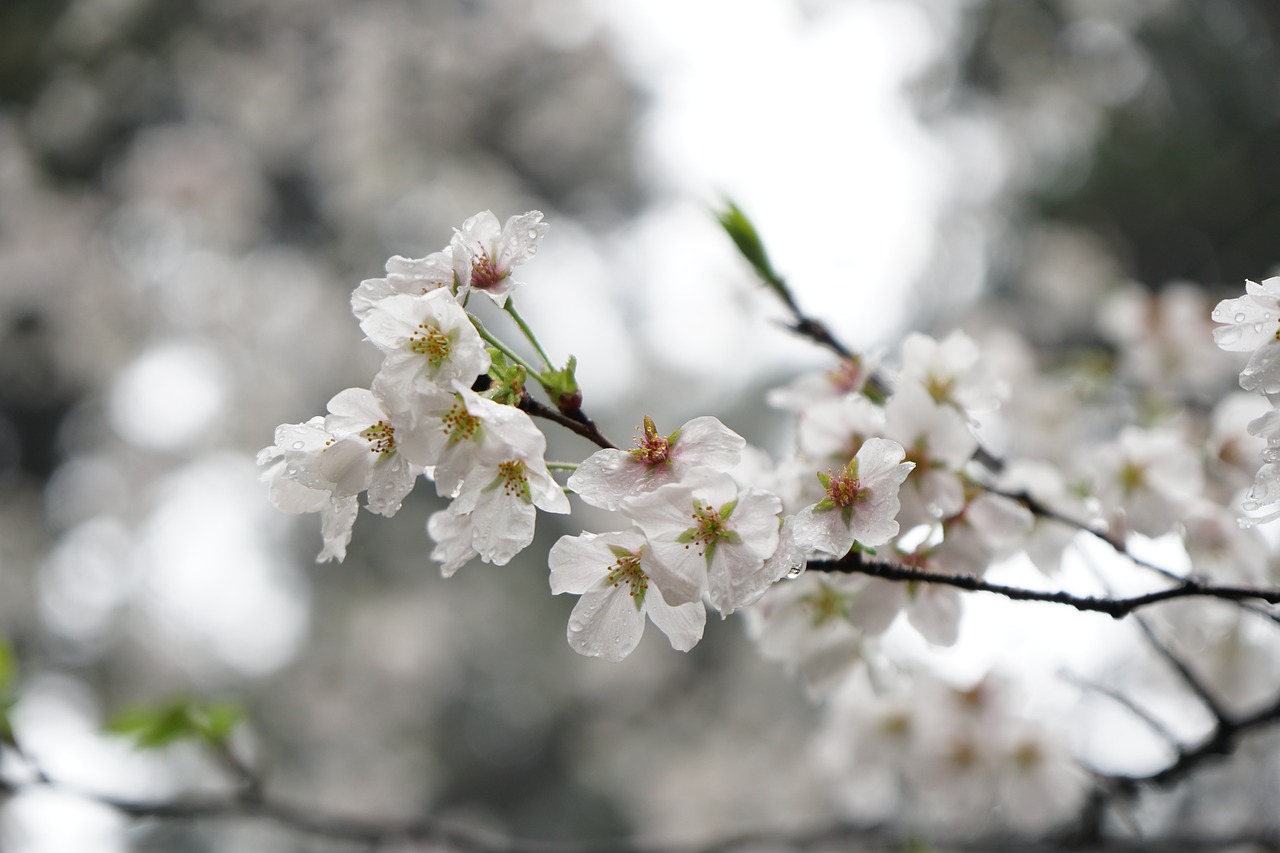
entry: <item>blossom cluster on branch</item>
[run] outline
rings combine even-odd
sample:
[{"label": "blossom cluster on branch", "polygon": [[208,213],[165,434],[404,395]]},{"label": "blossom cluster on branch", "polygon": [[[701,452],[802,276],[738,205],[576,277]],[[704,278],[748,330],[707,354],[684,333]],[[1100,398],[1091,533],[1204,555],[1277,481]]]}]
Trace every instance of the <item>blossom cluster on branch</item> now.
[{"label": "blossom cluster on branch", "polygon": [[[1210,341],[1207,308],[1183,288],[1157,298],[1123,294],[1111,307],[1116,376],[1145,388],[1151,411],[1126,423],[1104,397],[1091,407],[1080,374],[1039,372],[1030,349],[1011,333],[979,343],[959,330],[940,339],[912,332],[895,354],[853,352],[799,308],[746,217],[732,205],[720,220],[751,266],[793,314],[792,330],[835,353],[834,366],[769,392],[767,401],[795,419],[791,452],[775,459],[708,414],[666,432],[644,414],[631,450],[617,448],[585,414],[573,358],[556,365],[514,305],[514,269],[534,255],[548,227],[537,210],[501,222],[488,210],[465,221],[444,250],[420,259],[392,257],[383,277],[362,282],[351,297],[354,316],[385,359],[370,387],[339,391],[323,416],[281,427],[259,457],[273,502],[284,511],[321,514],[324,545],[318,560],[343,559],[363,492],[367,510],[390,517],[424,478],[450,503],[426,524],[445,577],[474,559],[503,566],[533,541],[537,511],[570,514],[569,495],[618,519],[613,530],[562,536],[547,554],[550,590],[579,596],[565,633],[576,652],[617,662],[633,652],[649,620],[682,652],[702,638],[708,604],[723,617],[742,609],[759,653],[799,672],[813,693],[835,692],[865,662],[873,673],[895,663],[880,638],[900,620],[935,647],[958,640],[964,589],[1060,603],[1118,616],[1173,598],[1212,597],[1238,603],[1240,614],[1275,603],[1280,592],[1268,585],[1270,550],[1254,524],[1280,516],[1280,416],[1245,395],[1205,400],[1232,366]],[[978,790],[998,792],[1013,825],[1061,822],[1085,800],[1085,775],[1065,768],[1065,750],[1030,719],[976,716],[946,739],[911,740],[902,715],[880,720],[882,752],[903,739],[893,766],[942,798]],[[1131,597],[1084,597],[1005,586],[983,579],[990,568],[1019,555],[1053,578],[1074,543],[1085,535],[1100,539],[1156,586]],[[1270,394],[1280,388],[1280,279],[1269,279],[1213,311],[1221,348],[1253,352],[1240,384]],[[573,430],[600,448],[580,462],[546,462],[546,439],[534,418]],[[1134,542],[1172,537],[1193,567],[1189,574],[1135,556]],[[499,339],[474,312],[478,298],[507,313],[525,340],[519,349]],[[988,767],[999,783],[930,785],[939,778],[963,777]],[[1211,692],[1183,667],[1187,689],[1211,700]],[[1172,369],[1190,350],[1197,356],[1196,370]],[[1216,711],[1222,731],[1237,732],[1235,721]],[[958,800],[943,811],[972,813]],[[562,487],[551,472],[569,471]]]}]

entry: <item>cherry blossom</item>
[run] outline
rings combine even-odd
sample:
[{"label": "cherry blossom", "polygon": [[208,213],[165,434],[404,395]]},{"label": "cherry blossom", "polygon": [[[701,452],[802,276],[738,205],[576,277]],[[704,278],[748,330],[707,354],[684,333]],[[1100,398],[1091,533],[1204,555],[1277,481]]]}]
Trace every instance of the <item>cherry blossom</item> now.
[{"label": "cherry blossom", "polygon": [[758,489],[739,489],[729,475],[709,472],[687,482],[673,483],[623,501],[620,508],[647,535],[654,558],[654,574],[670,603],[685,603],[706,590],[714,607],[724,616],[757,600],[778,577],[772,572],[784,570],[779,566],[766,567],[766,561],[778,547],[781,501],[775,494]]},{"label": "cherry blossom", "polygon": [[572,593],[581,595],[570,616],[567,633],[570,646],[583,655],[618,661],[629,655],[638,644],[643,632],[646,616],[667,635],[673,648],[688,652],[701,638],[705,622],[705,609],[700,600],[673,605],[668,603],[650,570],[653,566],[647,541],[638,528],[618,532],[562,537],[549,551],[550,583],[553,594]]},{"label": "cherry blossom", "polygon": [[395,255],[386,262],[387,278],[364,280],[352,293],[351,304],[354,315],[362,321],[371,309],[385,299],[396,294],[421,295],[440,289],[455,289],[457,282],[452,247],[446,247],[443,251],[430,254],[424,258],[412,259]]},{"label": "cherry blossom", "polygon": [[309,487],[293,479],[306,457],[321,452],[329,439],[321,415],[306,423],[281,425],[277,430],[277,441],[283,441],[284,445],[273,445],[260,451],[257,457],[257,465],[263,468],[260,478],[269,484],[269,499],[277,508],[290,513],[321,513],[323,548],[317,556],[317,562],[343,561],[352,535],[352,529],[358,510],[358,496],[335,497],[330,489]]},{"label": "cherry blossom", "polygon": [[395,514],[429,461],[425,439],[402,400],[386,395],[376,382],[373,389],[349,388],[334,396],[328,404],[329,414],[325,419],[325,429],[331,437],[328,444],[318,456],[315,469],[301,471],[296,478],[305,485],[324,488],[329,483],[335,496],[344,497],[368,490],[368,507],[372,512],[390,517]]},{"label": "cherry blossom", "polygon": [[1280,276],[1265,279],[1260,283],[1246,280],[1246,295],[1221,301],[1214,309],[1211,316],[1214,321],[1224,325],[1214,331],[1214,339],[1218,346],[1227,351],[1251,353],[1248,363],[1240,375],[1240,385],[1247,390],[1259,390],[1267,394],[1280,392]]},{"label": "cherry blossom", "polygon": [[501,226],[492,211],[485,210],[467,219],[455,234],[451,243],[453,267],[459,283],[458,296],[463,302],[471,291],[483,292],[499,305],[504,305],[509,294],[521,284],[511,276],[514,268],[532,257],[549,228],[539,210],[511,217]]},{"label": "cherry blossom", "polygon": [[742,437],[727,428],[716,418],[707,416],[692,419],[668,436],[660,436],[652,419],[645,416],[642,436],[635,438],[636,447],[629,451],[610,449],[599,450],[582,462],[566,483],[588,504],[606,509],[616,509],[623,499],[654,490],[662,485],[678,481],[690,470],[699,467],[726,473],[737,464],[746,441]]},{"label": "cherry blossom", "polygon": [[489,369],[490,359],[483,341],[452,293],[445,289],[438,289],[418,296],[394,295],[380,301],[365,314],[360,323],[368,338],[386,354],[379,373],[384,386],[400,394],[409,394],[416,390],[430,390],[449,387],[452,380],[459,379],[469,386],[475,378]]},{"label": "cherry blossom", "polygon": [[851,461],[837,472],[817,475],[827,495],[820,501],[802,510],[795,518],[796,537],[799,542],[836,557],[843,557],[857,541],[866,546],[882,545],[898,534],[899,527],[896,516],[900,508],[898,489],[916,464],[903,461],[904,451],[901,445],[889,439],[869,438]]}]

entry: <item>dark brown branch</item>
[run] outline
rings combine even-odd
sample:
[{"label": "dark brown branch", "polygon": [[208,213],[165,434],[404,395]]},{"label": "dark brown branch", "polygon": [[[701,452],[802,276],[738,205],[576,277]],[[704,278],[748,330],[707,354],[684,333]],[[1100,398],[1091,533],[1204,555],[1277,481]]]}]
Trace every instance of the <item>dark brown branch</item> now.
[{"label": "dark brown branch", "polygon": [[1162,602],[1184,598],[1213,598],[1228,601],[1260,600],[1272,604],[1280,603],[1280,589],[1208,584],[1194,578],[1181,579],[1177,585],[1135,596],[1120,598],[1077,596],[1064,592],[1042,591],[991,583],[973,575],[953,575],[909,567],[899,564],[867,559],[857,551],[849,556],[836,560],[810,560],[807,567],[811,571],[866,575],[892,581],[930,583],[949,586],[968,591],[993,593],[1015,600],[1040,601],[1067,605],[1082,611],[1104,613],[1115,618],[1123,618],[1138,609]]},{"label": "dark brown branch", "polygon": [[518,407],[531,416],[545,419],[556,423],[606,449],[616,449],[616,445],[603,435],[596,424],[578,409],[569,414],[546,405],[525,393]]}]

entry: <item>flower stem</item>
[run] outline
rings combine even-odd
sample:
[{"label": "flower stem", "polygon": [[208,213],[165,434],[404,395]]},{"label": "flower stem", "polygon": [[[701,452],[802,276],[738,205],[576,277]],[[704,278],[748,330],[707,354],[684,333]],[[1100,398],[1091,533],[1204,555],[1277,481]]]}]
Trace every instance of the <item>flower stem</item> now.
[{"label": "flower stem", "polygon": [[536,376],[540,375],[539,371],[531,365],[521,356],[494,336],[475,315],[468,312],[468,316],[481,338],[503,354],[512,362],[525,368],[530,375]]},{"label": "flower stem", "polygon": [[548,470],[557,471],[576,471],[579,466],[578,463],[553,461],[547,461],[546,464]]},{"label": "flower stem", "polygon": [[[510,315],[542,360],[547,369],[553,369],[554,366],[550,358],[544,350],[531,329],[517,310],[512,299],[508,298],[504,305],[504,310]],[[526,366],[532,374],[538,372]]]}]

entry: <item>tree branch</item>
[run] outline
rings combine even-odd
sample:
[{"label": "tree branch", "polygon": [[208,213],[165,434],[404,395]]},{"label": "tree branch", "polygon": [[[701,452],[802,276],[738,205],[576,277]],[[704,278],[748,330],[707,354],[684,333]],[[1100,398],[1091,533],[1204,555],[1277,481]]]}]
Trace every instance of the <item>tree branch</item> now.
[{"label": "tree branch", "polygon": [[565,413],[542,403],[526,393],[521,400],[519,408],[531,416],[545,419],[554,422],[587,439],[604,449],[616,449],[616,445],[603,435],[596,424],[578,408],[571,413]]},{"label": "tree branch", "polygon": [[868,560],[859,551],[837,560],[810,560],[807,565],[809,571],[866,575],[892,581],[927,583],[949,586],[968,591],[994,593],[1014,600],[1041,601],[1066,605],[1082,611],[1104,613],[1118,620],[1138,609],[1162,602],[1184,598],[1211,598],[1236,602],[1256,599],[1271,604],[1280,603],[1280,588],[1264,588],[1209,584],[1195,578],[1181,579],[1177,585],[1135,596],[1118,598],[1073,595],[1065,592],[1042,591],[991,583],[973,575],[951,575],[878,560]]}]

